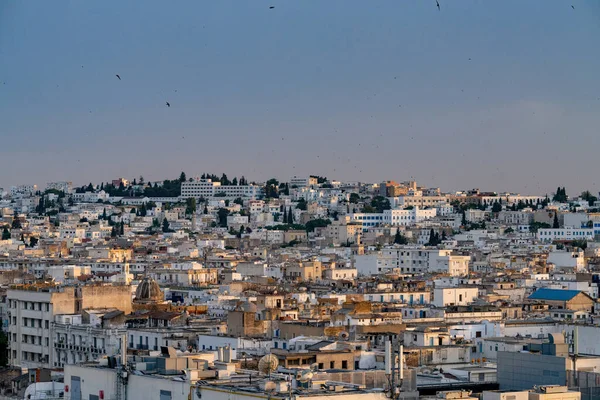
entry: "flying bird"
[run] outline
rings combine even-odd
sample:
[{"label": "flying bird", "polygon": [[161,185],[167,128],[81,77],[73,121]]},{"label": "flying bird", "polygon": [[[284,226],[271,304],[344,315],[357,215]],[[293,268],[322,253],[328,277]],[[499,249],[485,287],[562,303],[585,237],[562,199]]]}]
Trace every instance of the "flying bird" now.
[{"label": "flying bird", "polygon": [[166,103],[167,107],[170,107],[171,106],[169,102],[167,101]]},{"label": "flying bird", "polygon": [[270,6],[269,9],[274,9],[275,7],[274,6]]},{"label": "flying bird", "polygon": [[571,5],[572,9],[575,9],[574,5]]},{"label": "flying bird", "polygon": [[121,80],[121,76],[120,78],[119,74],[116,74],[116,77],[120,80]]},{"label": "flying bird", "polygon": [[439,11],[441,10],[439,1],[437,0],[436,0],[436,4]]}]

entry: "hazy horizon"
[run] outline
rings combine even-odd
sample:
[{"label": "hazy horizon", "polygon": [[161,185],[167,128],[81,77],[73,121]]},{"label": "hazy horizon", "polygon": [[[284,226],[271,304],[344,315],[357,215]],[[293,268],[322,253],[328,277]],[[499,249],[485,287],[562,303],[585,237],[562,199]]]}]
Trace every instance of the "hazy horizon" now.
[{"label": "hazy horizon", "polygon": [[600,188],[593,164],[600,141],[600,51],[600,1],[440,1],[441,11],[433,1],[398,2],[389,0],[376,3],[352,0],[174,2],[71,2],[58,0],[50,2],[0,2],[0,140],[0,187],[36,183],[42,190],[47,182],[67,180],[77,185],[105,182],[119,177],[158,180],[177,178],[182,170],[190,177],[207,172],[262,181],[272,177],[287,181],[291,176],[320,175],[334,179],[373,182],[415,179],[420,184],[448,191],[474,189],[544,195],[563,185],[572,196],[587,188],[596,194]]}]

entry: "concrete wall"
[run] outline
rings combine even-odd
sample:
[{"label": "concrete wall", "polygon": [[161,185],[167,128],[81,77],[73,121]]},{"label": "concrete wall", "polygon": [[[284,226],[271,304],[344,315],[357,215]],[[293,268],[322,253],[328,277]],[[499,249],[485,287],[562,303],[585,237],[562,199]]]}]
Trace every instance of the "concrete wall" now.
[{"label": "concrete wall", "polygon": [[99,308],[116,308],[123,311],[127,314],[131,313],[132,309],[131,292],[130,286],[122,285],[124,286],[85,286],[81,288],[82,292],[82,309]]},{"label": "concrete wall", "polygon": [[566,381],[566,359],[561,357],[529,353],[498,352],[498,360],[497,364],[498,368],[497,378],[501,390],[525,390],[530,389],[535,385],[564,385]]}]

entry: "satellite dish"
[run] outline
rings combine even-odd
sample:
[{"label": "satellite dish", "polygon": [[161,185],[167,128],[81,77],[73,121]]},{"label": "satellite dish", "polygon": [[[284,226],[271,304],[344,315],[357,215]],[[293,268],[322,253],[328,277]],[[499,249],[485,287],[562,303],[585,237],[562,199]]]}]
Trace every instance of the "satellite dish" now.
[{"label": "satellite dish", "polygon": [[297,381],[302,382],[306,382],[310,381],[313,377],[313,372],[310,370],[306,370],[304,371],[299,371],[296,375],[296,377]]},{"label": "satellite dish", "polygon": [[259,360],[258,369],[261,373],[265,374],[269,374],[272,372],[276,371],[279,364],[278,358],[275,355],[271,354],[267,354]]},{"label": "satellite dish", "polygon": [[344,331],[343,331],[338,334],[339,339],[343,340],[347,340],[349,337],[349,336],[348,332]]}]

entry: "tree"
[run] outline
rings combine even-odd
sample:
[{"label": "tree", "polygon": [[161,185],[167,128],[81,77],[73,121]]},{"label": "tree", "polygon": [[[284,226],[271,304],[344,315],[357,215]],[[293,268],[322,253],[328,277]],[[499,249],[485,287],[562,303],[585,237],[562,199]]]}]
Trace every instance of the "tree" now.
[{"label": "tree", "polygon": [[396,244],[403,245],[408,244],[408,240],[402,235],[399,229],[396,232],[394,239],[394,243]]},{"label": "tree", "polygon": [[12,222],[11,228],[14,229],[21,229],[22,227],[20,221],[16,215],[15,215]]},{"label": "tree", "polygon": [[111,237],[114,238],[117,236],[117,231],[116,226],[112,226],[111,233]]},{"label": "tree", "polygon": [[179,182],[182,183],[182,182],[186,182],[187,179],[186,176],[185,172],[182,171],[179,178]]},{"label": "tree", "polygon": [[284,208],[283,213],[283,223],[286,224],[288,223],[288,218],[287,209]]},{"label": "tree", "polygon": [[227,217],[229,214],[230,213],[228,209],[224,208],[220,208],[217,213],[218,219],[218,223],[220,227],[227,227]]},{"label": "tree", "polygon": [[508,229],[505,229],[504,233],[506,234],[513,233],[514,231],[514,229],[510,227],[506,228]]},{"label": "tree", "polygon": [[195,197],[191,197],[186,199],[186,214],[191,215],[195,214],[195,213],[197,209],[196,199]]},{"label": "tree", "polygon": [[441,239],[442,241],[447,240],[447,235],[445,231],[442,231]]},{"label": "tree", "polygon": [[500,203],[497,201],[495,201],[492,206],[492,212],[495,213],[500,213],[498,212],[502,211],[502,207]]},{"label": "tree", "polygon": [[593,196],[589,190],[587,190],[583,192],[582,191],[581,198],[584,200],[588,201],[588,205],[591,206],[595,205],[593,204],[599,199],[595,196]]},{"label": "tree", "polygon": [[433,228],[431,228],[430,231],[429,238],[429,242],[428,240],[427,245],[431,246],[435,246],[436,244],[435,236],[435,232]]},{"label": "tree", "polygon": [[559,228],[560,227],[559,223],[558,214],[556,211],[554,214],[554,218],[552,228],[555,229]]},{"label": "tree", "polygon": [[564,187],[558,187],[556,192],[553,198],[553,202],[554,201],[562,203],[566,203],[568,201],[568,197],[566,192],[566,188]]},{"label": "tree", "polygon": [[300,198],[296,207],[298,209],[306,211],[307,209],[307,203],[305,199],[304,198]]},{"label": "tree", "polygon": [[170,225],[168,220],[166,219],[168,218],[164,218],[162,224],[162,232],[170,232]]},{"label": "tree", "polygon": [[36,246],[39,240],[37,240],[39,239],[33,236],[31,236],[30,239],[30,247],[32,247],[32,248]]},{"label": "tree", "polygon": [[461,223],[462,226],[466,226],[467,225],[466,214],[465,210],[463,208],[462,212],[462,216]]},{"label": "tree", "polygon": [[538,233],[536,232],[540,229],[546,229],[551,228],[551,225],[547,223],[534,221],[530,224],[529,228],[529,232],[534,233]]},{"label": "tree", "polygon": [[147,208],[145,203],[142,203],[142,204],[139,210],[139,216],[145,217],[146,215],[147,217]]},{"label": "tree", "polygon": [[294,224],[294,214],[291,207],[289,207],[288,214],[288,224]]},{"label": "tree", "polygon": [[572,246],[575,248],[579,248],[583,250],[586,250],[587,246],[587,240],[583,239],[579,239],[581,240],[576,240],[572,241]]},{"label": "tree", "polygon": [[106,220],[107,218],[106,208],[104,208],[103,211],[102,218],[101,216],[102,220]]},{"label": "tree", "polygon": [[230,182],[226,174],[224,173],[223,172],[221,179],[220,178],[221,185],[226,186],[230,185]]},{"label": "tree", "polygon": [[94,188],[91,182],[90,182],[87,187],[85,191],[90,192],[94,191]]},{"label": "tree", "polygon": [[242,235],[245,231],[245,229],[243,225],[241,225],[239,231],[236,235],[237,238],[241,238]]},{"label": "tree", "polygon": [[205,203],[204,207],[203,214],[206,214],[204,215],[208,214],[208,212],[207,203]]},{"label": "tree", "polygon": [[389,200],[385,197],[381,196],[377,196],[373,198],[371,202],[371,206],[376,209],[378,213],[383,213],[384,210],[388,210],[392,208],[391,207]]},{"label": "tree", "polygon": [[356,193],[351,193],[349,198],[349,202],[353,204],[357,204],[359,201],[360,200],[360,196]]},{"label": "tree", "polygon": [[122,220],[120,223],[119,235],[124,235],[124,223]]},{"label": "tree", "polygon": [[307,222],[305,226],[307,232],[313,232],[316,228],[321,227],[325,227],[331,224],[331,220],[327,219],[317,218],[319,219],[314,219]]}]

